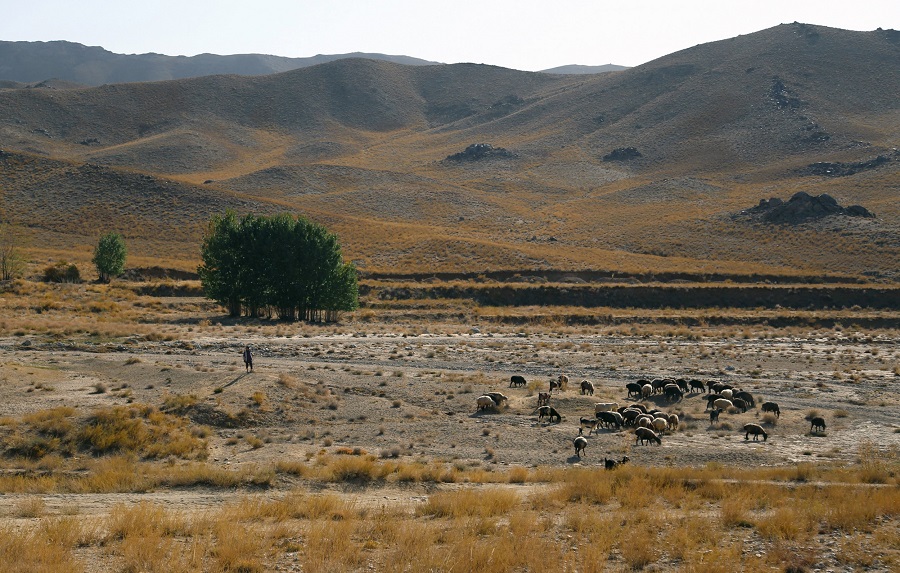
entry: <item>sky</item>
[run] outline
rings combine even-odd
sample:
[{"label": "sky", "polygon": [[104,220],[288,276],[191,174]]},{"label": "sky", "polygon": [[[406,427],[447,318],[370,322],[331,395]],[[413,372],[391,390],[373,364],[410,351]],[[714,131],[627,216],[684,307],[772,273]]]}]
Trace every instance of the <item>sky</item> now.
[{"label": "sky", "polygon": [[443,63],[474,62],[533,72],[569,64],[634,66],[695,45],[733,37],[794,21],[853,30],[900,29],[900,0],[746,0],[616,0],[559,0],[555,2],[524,0],[146,0],[0,0],[0,40],[16,41],[68,40],[124,54],[156,53],[175,55],[260,53],[291,57],[360,52],[405,55]]}]

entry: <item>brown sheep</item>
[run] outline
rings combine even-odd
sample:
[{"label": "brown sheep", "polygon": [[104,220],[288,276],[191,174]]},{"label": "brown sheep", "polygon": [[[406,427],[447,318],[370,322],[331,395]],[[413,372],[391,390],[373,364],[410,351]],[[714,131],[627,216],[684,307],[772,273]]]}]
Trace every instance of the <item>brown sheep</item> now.
[{"label": "brown sheep", "polygon": [[749,439],[749,435],[752,434],[754,435],[754,441],[758,441],[758,437],[762,434],[764,441],[767,441],[768,434],[760,425],[756,424],[748,423],[743,426],[743,431],[745,431],[745,440]]},{"label": "brown sheep", "polygon": [[636,442],[635,440],[636,445],[639,440],[643,446],[645,441],[652,444],[654,441],[659,445],[661,445],[661,440],[659,436],[649,428],[640,427],[635,430]]}]

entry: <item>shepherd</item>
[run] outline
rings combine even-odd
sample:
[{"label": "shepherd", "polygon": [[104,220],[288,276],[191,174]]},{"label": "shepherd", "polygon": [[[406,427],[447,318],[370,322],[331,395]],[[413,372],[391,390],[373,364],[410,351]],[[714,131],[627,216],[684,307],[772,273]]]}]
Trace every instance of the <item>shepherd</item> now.
[{"label": "shepherd", "polygon": [[243,359],[245,363],[245,367],[247,372],[253,371],[253,356],[249,345],[246,345],[243,352]]}]

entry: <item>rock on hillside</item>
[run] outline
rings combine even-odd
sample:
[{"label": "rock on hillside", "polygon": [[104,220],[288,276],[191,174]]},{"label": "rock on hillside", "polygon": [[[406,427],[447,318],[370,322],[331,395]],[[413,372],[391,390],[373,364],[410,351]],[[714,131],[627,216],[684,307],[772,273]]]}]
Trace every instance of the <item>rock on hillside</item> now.
[{"label": "rock on hillside", "polygon": [[844,215],[853,217],[874,218],[875,215],[862,206],[854,205],[847,207],[840,206],[834,198],[826,194],[815,196],[810,195],[804,192],[798,192],[791,197],[789,201],[785,202],[779,198],[764,199],[756,206],[741,213],[752,218],[772,223],[796,224],[814,219],[818,219],[834,215]]},{"label": "rock on hillside", "polygon": [[490,144],[486,143],[477,143],[467,146],[465,150],[447,157],[445,161],[460,162],[468,161],[467,162],[498,158],[515,158],[516,154],[501,147],[494,147]]}]

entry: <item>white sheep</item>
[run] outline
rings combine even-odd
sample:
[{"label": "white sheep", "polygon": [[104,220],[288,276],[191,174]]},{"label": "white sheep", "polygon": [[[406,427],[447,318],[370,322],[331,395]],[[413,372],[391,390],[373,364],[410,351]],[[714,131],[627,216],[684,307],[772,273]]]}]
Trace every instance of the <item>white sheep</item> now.
[{"label": "white sheep", "polygon": [[653,386],[649,384],[645,384],[641,389],[642,393],[642,397],[645,399],[650,397],[653,392]]},{"label": "white sheep", "polygon": [[722,397],[728,400],[731,400],[733,396],[733,390],[731,389],[723,389],[720,393]]},{"label": "white sheep", "polygon": [[719,409],[724,411],[728,411],[733,408],[733,404],[730,400],[723,398],[718,398],[713,403],[714,408]]},{"label": "white sheep", "polygon": [[619,407],[617,403],[595,403],[595,414],[606,411],[611,411],[618,410]]},{"label": "white sheep", "polygon": [[653,419],[651,423],[653,428],[656,432],[660,433],[667,429],[669,425],[668,419],[660,417]]},{"label": "white sheep", "polygon": [[495,408],[496,404],[494,399],[487,395],[483,395],[478,397],[476,401],[478,410],[484,410],[490,408]]},{"label": "white sheep", "polygon": [[677,431],[680,422],[679,418],[677,414],[672,413],[668,415],[669,429],[673,431]]}]

